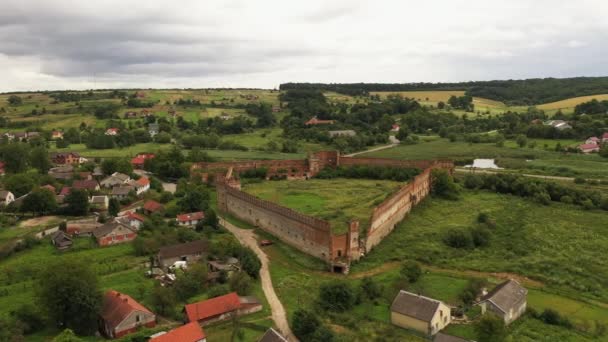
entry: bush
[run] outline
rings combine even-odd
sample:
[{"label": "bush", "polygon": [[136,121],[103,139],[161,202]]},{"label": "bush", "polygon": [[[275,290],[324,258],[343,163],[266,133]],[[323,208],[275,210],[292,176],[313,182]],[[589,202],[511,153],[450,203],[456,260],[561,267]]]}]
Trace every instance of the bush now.
[{"label": "bush", "polygon": [[322,284],[319,291],[319,305],[324,309],[330,311],[342,312],[348,310],[353,306],[355,297],[353,290],[347,282],[338,280]]},{"label": "bush", "polygon": [[422,270],[420,266],[417,262],[413,261],[406,261],[406,262],[402,264],[400,272],[401,276],[405,278],[411,283],[415,283],[419,279],[422,274]]},{"label": "bush", "polygon": [[562,326],[568,328],[572,328],[573,325],[566,317],[562,316],[556,311],[552,309],[546,309],[537,317],[541,320],[546,324]]},{"label": "bush", "polygon": [[373,279],[369,277],[366,277],[362,279],[361,286],[362,294],[368,299],[373,299],[377,298],[381,295],[382,291],[380,285],[376,283]]},{"label": "bush", "polygon": [[484,247],[488,245],[490,241],[491,235],[491,233],[489,229],[482,227],[479,227],[472,229],[471,234],[474,246],[477,247]]},{"label": "bush", "polygon": [[569,195],[565,195],[560,197],[560,202],[566,204],[572,204],[573,202],[573,201],[572,197],[568,196]]},{"label": "bush", "polygon": [[471,248],[473,245],[473,240],[471,234],[467,231],[463,229],[451,229],[447,231],[447,232],[443,240],[445,244],[453,248]]},{"label": "bush", "polygon": [[465,305],[470,306],[476,299],[478,295],[481,291],[485,284],[485,281],[478,279],[471,279],[468,283],[459,296]]},{"label": "bush", "polygon": [[477,342],[501,342],[505,340],[507,333],[505,326],[504,321],[498,317],[494,315],[486,315],[475,325],[475,329],[477,336]]},{"label": "bush", "polygon": [[307,341],[321,325],[321,323],[317,317],[317,315],[309,311],[302,309],[298,309],[293,315],[291,325],[294,335],[299,339],[303,341]]},{"label": "bush", "polygon": [[458,199],[460,190],[458,185],[454,181],[452,176],[446,170],[440,169],[434,169],[431,173],[432,182],[432,186],[431,190],[433,194],[447,199],[454,200]]},{"label": "bush", "polygon": [[489,215],[486,213],[482,212],[480,213],[479,213],[477,218],[477,222],[482,223],[487,223],[489,220]]}]

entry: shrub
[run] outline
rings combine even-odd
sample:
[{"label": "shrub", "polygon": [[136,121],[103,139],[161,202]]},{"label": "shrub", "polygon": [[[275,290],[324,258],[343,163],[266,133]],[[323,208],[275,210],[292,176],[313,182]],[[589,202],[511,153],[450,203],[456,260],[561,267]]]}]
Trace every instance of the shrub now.
[{"label": "shrub", "polygon": [[479,213],[477,218],[477,222],[482,223],[487,223],[489,219],[489,215],[487,213],[483,212]]},{"label": "shrub", "polygon": [[586,180],[584,178],[580,177],[577,177],[574,179],[574,183],[578,184],[582,184],[586,183]]},{"label": "shrub", "polygon": [[581,204],[585,210],[590,210],[595,208],[595,206],[592,200],[591,199],[587,199],[583,201],[582,200]]},{"label": "shrub", "polygon": [[410,283],[415,283],[419,279],[422,274],[422,270],[420,266],[417,262],[413,261],[407,261],[401,265],[400,275],[407,279]]},{"label": "shrub", "polygon": [[321,285],[319,292],[319,305],[326,310],[331,311],[342,312],[348,310],[353,306],[355,297],[352,289],[347,282],[337,280],[339,281],[334,281]]},{"label": "shrub", "polygon": [[382,290],[379,284],[375,282],[372,278],[368,277],[364,277],[366,278],[363,278],[361,284],[361,289],[364,296],[368,299],[374,299],[380,296],[382,292]]},{"label": "shrub", "polygon": [[501,342],[505,340],[507,333],[505,326],[504,321],[498,317],[494,315],[486,315],[475,325],[475,329],[477,336],[477,342]]},{"label": "shrub", "polygon": [[317,317],[317,315],[311,312],[304,309],[298,309],[293,315],[291,324],[293,331],[294,335],[299,339],[303,341],[307,341],[321,325],[321,323]]},{"label": "shrub", "polygon": [[452,176],[445,170],[439,169],[435,169],[431,171],[432,185],[432,190],[431,190],[433,194],[447,199],[454,200],[458,199],[458,197],[460,190],[458,185],[454,181]]},{"label": "shrub", "polygon": [[568,196],[569,195],[565,195],[560,197],[560,202],[566,204],[572,204],[573,202],[573,201],[572,197]]},{"label": "shrub", "polygon": [[552,309],[545,309],[539,316],[538,318],[547,324],[554,325],[562,326],[568,328],[572,328],[573,324],[565,317],[561,316],[558,312]]},{"label": "shrub", "polygon": [[491,232],[486,228],[482,227],[479,227],[472,229],[471,234],[474,246],[477,247],[484,247],[488,245],[490,241],[491,236]]},{"label": "shrub", "polygon": [[471,279],[468,283],[459,296],[465,305],[470,306],[474,302],[478,295],[481,291],[485,284],[485,281],[478,279]]},{"label": "shrub", "polygon": [[445,244],[451,247],[456,248],[470,248],[473,246],[473,242],[471,234],[467,231],[462,229],[451,229],[447,231],[447,232],[443,240]]}]

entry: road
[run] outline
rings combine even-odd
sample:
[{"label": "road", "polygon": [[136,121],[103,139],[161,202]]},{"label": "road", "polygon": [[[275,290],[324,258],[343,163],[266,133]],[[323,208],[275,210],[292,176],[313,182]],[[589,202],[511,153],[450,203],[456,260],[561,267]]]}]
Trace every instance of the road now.
[{"label": "road", "polygon": [[346,155],[343,156],[348,157],[353,157],[360,154],[373,152],[382,150],[390,148],[392,148],[399,145],[398,143],[392,143],[392,144],[381,146],[367,150],[357,152]]},{"label": "road", "polygon": [[242,229],[237,227],[224,219],[220,217],[220,224],[233,234],[234,234],[241,244],[248,247],[253,250],[261,261],[260,277],[263,291],[271,308],[272,318],[279,331],[290,341],[297,341],[289,326],[285,310],[276,293],[273,287],[271,277],[269,271],[269,261],[267,256],[259,246],[254,231],[249,229]]}]

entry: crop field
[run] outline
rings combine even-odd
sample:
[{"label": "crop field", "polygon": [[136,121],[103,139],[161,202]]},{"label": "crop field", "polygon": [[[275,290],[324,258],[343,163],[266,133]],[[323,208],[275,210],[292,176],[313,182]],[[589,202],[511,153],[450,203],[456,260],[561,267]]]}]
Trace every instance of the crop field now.
[{"label": "crop field", "polygon": [[370,92],[371,95],[379,95],[383,98],[389,95],[401,95],[401,96],[415,99],[421,102],[435,102],[435,103],[440,101],[447,102],[451,96],[463,96],[465,92],[462,90],[443,90],[439,91],[399,91],[393,92],[389,91],[385,92]]},{"label": "crop field", "polygon": [[397,190],[402,183],[392,181],[343,179],[322,180],[315,179],[303,181],[273,181],[247,184],[243,187],[245,191],[263,199],[271,201],[309,215],[329,221],[334,232],[341,233],[346,232],[350,219],[359,219],[361,227],[365,227],[369,222],[373,207],[381,203],[384,199]]},{"label": "crop field", "polygon": [[577,97],[567,99],[555,102],[538,105],[537,108],[545,110],[556,110],[560,109],[564,112],[572,112],[575,106],[581,103],[591,101],[589,100],[595,99],[599,101],[608,100],[608,94],[600,94],[596,95],[593,95]]}]

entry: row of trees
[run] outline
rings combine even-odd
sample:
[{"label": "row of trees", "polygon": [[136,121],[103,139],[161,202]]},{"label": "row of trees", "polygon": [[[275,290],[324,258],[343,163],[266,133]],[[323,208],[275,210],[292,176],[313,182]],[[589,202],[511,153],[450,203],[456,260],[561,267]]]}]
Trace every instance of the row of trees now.
[{"label": "row of trees", "polygon": [[411,179],[420,173],[420,169],[414,168],[387,167],[379,166],[371,166],[362,165],[358,166],[341,166],[334,168],[327,167],[321,170],[316,176],[316,178],[326,179],[339,178],[373,179],[384,180],[391,180],[403,182]]}]

